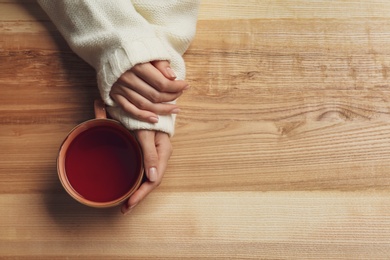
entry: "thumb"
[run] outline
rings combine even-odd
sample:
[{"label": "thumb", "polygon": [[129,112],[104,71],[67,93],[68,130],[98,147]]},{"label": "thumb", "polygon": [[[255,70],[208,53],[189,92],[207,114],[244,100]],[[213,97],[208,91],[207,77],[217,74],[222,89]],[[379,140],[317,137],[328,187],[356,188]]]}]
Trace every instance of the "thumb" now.
[{"label": "thumb", "polygon": [[137,130],[136,133],[137,137],[142,149],[143,154],[144,166],[146,175],[150,182],[154,182],[158,179],[158,175],[157,168],[159,162],[158,158],[159,159],[155,143],[155,133],[154,131],[144,130]]},{"label": "thumb", "polygon": [[173,80],[177,77],[174,71],[170,66],[170,64],[168,61],[164,60],[159,60],[151,62],[155,68],[156,68],[168,79]]}]

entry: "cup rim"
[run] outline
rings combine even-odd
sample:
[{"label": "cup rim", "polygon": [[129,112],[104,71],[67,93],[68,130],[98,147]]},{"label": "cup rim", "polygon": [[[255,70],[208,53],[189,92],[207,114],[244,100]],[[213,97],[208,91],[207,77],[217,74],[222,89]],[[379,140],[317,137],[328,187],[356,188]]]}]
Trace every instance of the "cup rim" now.
[{"label": "cup rim", "polygon": [[[111,119],[103,118],[94,118],[96,119],[91,119],[79,124],[72,129],[67,135],[60,146],[58,153],[57,160],[57,173],[61,183],[63,187],[70,196],[77,201],[83,204],[91,207],[100,208],[114,207],[120,204],[130,197],[138,188],[140,186],[144,176],[143,160],[143,156],[141,148],[137,140],[133,134],[128,130],[119,122],[115,120]],[[140,169],[135,183],[130,190],[120,197],[116,199],[110,201],[102,202],[98,202],[90,200],[85,198],[81,195],[73,188],[68,179],[66,173],[65,168],[65,164],[66,152],[73,140],[83,132],[94,127],[99,126],[108,126],[113,126],[126,134],[127,137],[130,138],[133,143],[137,144],[135,148],[140,158]]]}]

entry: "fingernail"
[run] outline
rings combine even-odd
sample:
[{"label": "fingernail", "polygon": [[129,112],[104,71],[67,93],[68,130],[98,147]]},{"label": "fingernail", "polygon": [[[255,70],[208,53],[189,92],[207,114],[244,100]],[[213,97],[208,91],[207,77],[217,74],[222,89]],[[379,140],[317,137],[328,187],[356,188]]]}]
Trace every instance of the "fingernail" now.
[{"label": "fingernail", "polygon": [[183,90],[187,90],[191,87],[188,85],[184,87]]},{"label": "fingernail", "polygon": [[122,205],[121,210],[122,214],[124,214],[124,215],[128,213],[129,212],[129,208],[127,203],[126,203]]},{"label": "fingernail", "polygon": [[174,71],[169,67],[167,67],[166,70],[170,77],[175,78],[177,77]]},{"label": "fingernail", "polygon": [[157,169],[154,167],[153,167],[149,169],[148,176],[149,181],[153,182],[157,180]]},{"label": "fingernail", "polygon": [[137,207],[137,203],[133,205],[130,207],[129,207],[127,203],[123,205],[121,209],[122,214],[125,215],[129,214],[135,207],[136,205]]},{"label": "fingernail", "polygon": [[171,110],[171,114],[178,114],[181,110],[178,108],[174,108],[176,109]]},{"label": "fingernail", "polygon": [[160,118],[156,117],[152,116],[153,117],[149,117],[150,122],[154,123],[158,123],[159,119]]}]

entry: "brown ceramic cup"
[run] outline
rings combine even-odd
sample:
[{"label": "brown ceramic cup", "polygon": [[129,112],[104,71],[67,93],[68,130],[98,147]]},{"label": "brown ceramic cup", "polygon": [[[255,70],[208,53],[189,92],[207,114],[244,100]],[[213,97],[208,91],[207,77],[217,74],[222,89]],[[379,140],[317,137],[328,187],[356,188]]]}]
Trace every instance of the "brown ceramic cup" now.
[{"label": "brown ceramic cup", "polygon": [[106,113],[105,106],[102,100],[96,100],[94,105],[95,111],[95,118],[82,123],[75,127],[68,135],[63,142],[60,148],[57,160],[57,171],[62,185],[69,195],[79,202],[88,206],[102,208],[115,206],[123,202],[131,196],[138,188],[142,181],[144,172],[143,168],[142,151],[135,137],[120,122],[106,118]]}]

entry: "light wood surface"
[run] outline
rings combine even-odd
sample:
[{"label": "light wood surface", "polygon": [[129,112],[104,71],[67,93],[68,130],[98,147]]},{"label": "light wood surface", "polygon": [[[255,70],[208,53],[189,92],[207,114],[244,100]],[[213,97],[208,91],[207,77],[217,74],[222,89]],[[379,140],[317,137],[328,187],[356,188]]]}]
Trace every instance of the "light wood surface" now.
[{"label": "light wood surface", "polygon": [[186,54],[188,80],[192,87],[179,101],[182,111],[177,120],[176,134],[173,139],[174,152],[161,186],[127,216],[122,216],[117,208],[104,210],[88,208],[76,202],[67,195],[58,181],[55,160],[60,143],[71,128],[93,116],[93,100],[98,97],[94,71],[72,52],[34,0],[0,0],[0,259],[7,259],[244,259],[388,259],[390,255],[390,109],[389,79],[390,75],[390,1],[382,0],[364,1],[312,1],[306,0],[284,1],[267,1],[211,0],[202,2],[196,38]]}]

